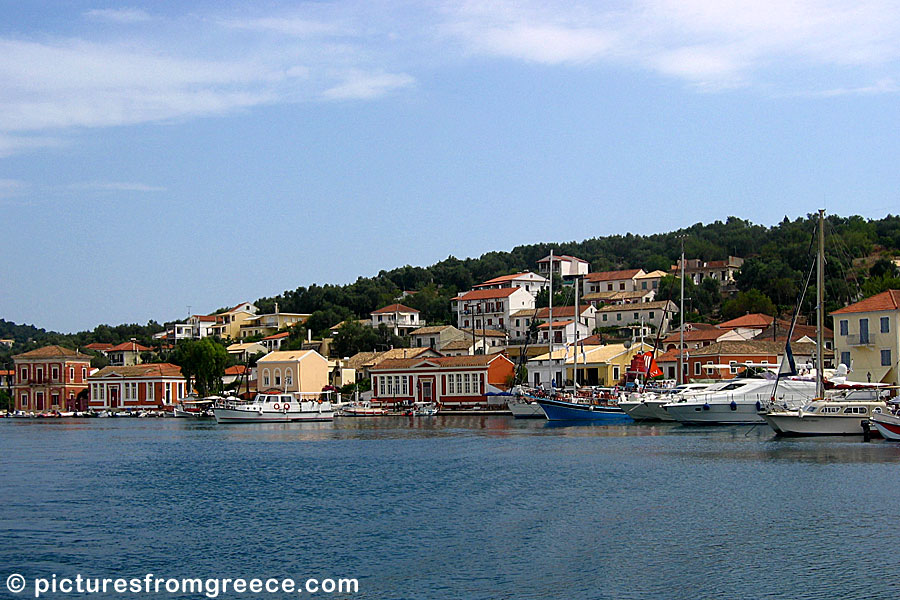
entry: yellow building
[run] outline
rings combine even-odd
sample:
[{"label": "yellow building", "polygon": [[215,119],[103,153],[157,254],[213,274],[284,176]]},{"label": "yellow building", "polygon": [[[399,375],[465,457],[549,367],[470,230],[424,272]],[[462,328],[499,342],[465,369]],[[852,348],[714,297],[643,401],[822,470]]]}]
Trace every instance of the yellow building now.
[{"label": "yellow building", "polygon": [[845,364],[851,370],[849,377],[852,381],[898,384],[898,364],[900,364],[900,348],[900,290],[888,290],[833,312],[834,326],[834,344],[836,363]]},{"label": "yellow building", "polygon": [[275,312],[270,314],[255,315],[245,320],[239,327],[241,338],[257,336],[267,336],[296,325],[305,323],[311,314]]},{"label": "yellow building", "polygon": [[[578,385],[601,386],[614,386],[621,381],[635,354],[653,350],[651,345],[644,343],[636,343],[627,348],[622,344],[613,344],[602,346],[586,347],[583,353],[579,351],[577,358]],[[572,380],[572,374],[576,367],[576,358],[573,354],[566,361],[566,380]]]},{"label": "yellow building", "polygon": [[312,350],[297,350],[293,351],[280,351],[272,352],[257,361],[257,389],[261,392],[271,390],[309,394],[321,392],[323,388],[329,384],[329,366],[327,358]]},{"label": "yellow building", "polygon": [[236,339],[240,337],[241,327],[246,321],[255,317],[257,309],[254,305],[248,302],[244,302],[222,313],[216,314],[216,324],[211,327],[212,334],[218,336],[223,339]]}]

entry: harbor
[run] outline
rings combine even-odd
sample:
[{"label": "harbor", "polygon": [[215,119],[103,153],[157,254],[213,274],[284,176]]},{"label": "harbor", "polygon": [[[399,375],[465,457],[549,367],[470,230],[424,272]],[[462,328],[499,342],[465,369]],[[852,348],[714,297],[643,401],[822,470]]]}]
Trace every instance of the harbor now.
[{"label": "harbor", "polygon": [[[360,598],[425,598],[499,598],[581,597],[586,598],[886,598],[894,596],[899,580],[885,561],[894,554],[893,539],[876,531],[900,489],[895,473],[900,445],[880,441],[864,444],[846,438],[778,438],[761,426],[705,427],[659,424],[566,425],[493,416],[440,416],[433,418],[336,419],[332,422],[217,426],[213,420],[162,419],[38,420],[0,422],[0,450],[5,455],[3,528],[0,537],[0,565],[26,565],[35,576],[109,567],[119,574],[150,570],[173,576],[338,573],[360,578]],[[867,556],[865,568],[842,568]]]}]

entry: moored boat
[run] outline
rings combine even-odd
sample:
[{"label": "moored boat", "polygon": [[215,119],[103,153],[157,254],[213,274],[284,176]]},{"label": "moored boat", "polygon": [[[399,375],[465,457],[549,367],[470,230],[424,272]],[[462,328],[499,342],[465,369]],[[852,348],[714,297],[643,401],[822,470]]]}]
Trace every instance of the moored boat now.
[{"label": "moored boat", "polygon": [[515,419],[546,419],[546,415],[541,407],[538,403],[535,398],[527,396],[517,396],[507,401],[507,406]]},{"label": "moored boat", "polygon": [[889,412],[882,409],[880,412],[876,409],[874,413],[869,420],[871,425],[887,440],[896,441],[900,441],[900,415],[896,412]]},{"label": "moored boat", "polygon": [[598,404],[583,402],[577,402],[561,399],[541,398],[537,400],[549,421],[629,421],[633,420],[621,408],[614,404]]},{"label": "moored boat", "polygon": [[335,412],[327,392],[316,394],[299,394],[280,392],[275,394],[258,393],[252,401],[244,401],[236,399],[225,399],[212,408],[217,423],[277,423],[333,420]]},{"label": "moored boat", "polygon": [[885,409],[886,403],[876,400],[847,400],[817,399],[795,410],[770,410],[763,415],[764,419],[778,435],[798,436],[811,435],[863,435],[870,419],[876,415],[875,409]]}]

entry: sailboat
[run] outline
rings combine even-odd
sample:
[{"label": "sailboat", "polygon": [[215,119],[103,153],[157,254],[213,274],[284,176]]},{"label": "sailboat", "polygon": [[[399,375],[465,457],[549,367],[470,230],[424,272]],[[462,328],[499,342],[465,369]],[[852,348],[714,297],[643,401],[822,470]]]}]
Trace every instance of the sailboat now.
[{"label": "sailboat", "polygon": [[[823,349],[824,311],[824,210],[819,210],[817,268],[817,338],[816,395],[811,401],[793,409],[772,402],[761,415],[777,435],[863,435],[869,425],[869,418],[878,412],[887,411],[887,403],[880,397],[888,391],[884,386],[856,383],[847,380],[847,366],[840,365],[832,378],[826,382],[824,371]],[[790,359],[790,331],[786,348],[786,361]]]}]

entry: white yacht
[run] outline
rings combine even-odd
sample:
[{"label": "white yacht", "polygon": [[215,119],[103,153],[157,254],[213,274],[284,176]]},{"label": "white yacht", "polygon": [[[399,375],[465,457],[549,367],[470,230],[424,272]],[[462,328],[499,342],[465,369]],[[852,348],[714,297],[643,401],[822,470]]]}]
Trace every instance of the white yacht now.
[{"label": "white yacht", "polygon": [[690,383],[679,385],[663,392],[647,392],[629,395],[627,400],[620,400],[619,404],[634,420],[675,421],[665,408],[668,404],[681,401],[708,388],[711,384],[705,383]]},{"label": "white yacht", "polygon": [[792,409],[807,403],[815,397],[816,382],[803,379],[782,379],[776,383],[775,377],[748,377],[728,380],[714,384],[699,392],[684,395],[680,401],[668,403],[664,407],[668,415],[677,421],[688,424],[755,424],[765,422],[759,411],[771,401],[774,392],[776,404]]},{"label": "white yacht", "polygon": [[316,421],[331,421],[334,417],[334,410],[329,396],[325,392],[318,394],[298,394],[281,392],[276,394],[260,393],[251,401],[242,401],[234,399],[228,399],[214,406],[213,413],[218,423],[269,423]]},{"label": "white yacht", "polygon": [[532,398],[520,395],[508,400],[507,405],[513,416],[517,419],[535,418],[536,419],[546,419],[546,415],[540,405]]},{"label": "white yacht", "polygon": [[870,418],[876,415],[876,409],[886,410],[886,402],[878,400],[852,400],[852,393],[842,399],[827,398],[814,400],[796,410],[771,410],[763,415],[764,419],[778,435],[864,435],[864,426]]}]

